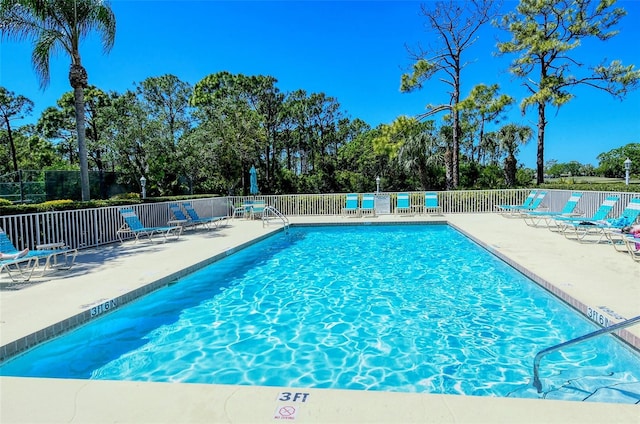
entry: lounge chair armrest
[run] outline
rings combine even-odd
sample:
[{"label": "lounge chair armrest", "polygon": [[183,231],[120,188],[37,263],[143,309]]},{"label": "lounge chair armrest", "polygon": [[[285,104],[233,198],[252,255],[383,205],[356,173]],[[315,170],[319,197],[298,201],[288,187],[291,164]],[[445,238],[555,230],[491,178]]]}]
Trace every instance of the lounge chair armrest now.
[{"label": "lounge chair armrest", "polygon": [[40,244],[36,246],[37,251],[38,250],[49,250],[65,248],[67,247],[65,243],[66,242],[58,242],[56,243]]},{"label": "lounge chair armrest", "polygon": [[117,231],[117,233],[131,233],[133,232],[127,224],[123,224]]},{"label": "lounge chair armrest", "polygon": [[168,226],[184,226],[188,224],[189,222],[189,220],[185,219],[176,219],[174,220],[170,220],[167,222]]}]

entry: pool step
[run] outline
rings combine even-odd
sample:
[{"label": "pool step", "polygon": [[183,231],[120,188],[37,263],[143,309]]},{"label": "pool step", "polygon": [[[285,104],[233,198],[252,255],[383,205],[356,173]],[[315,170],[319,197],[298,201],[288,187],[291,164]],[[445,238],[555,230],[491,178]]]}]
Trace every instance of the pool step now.
[{"label": "pool step", "polygon": [[[570,380],[554,390],[547,390],[544,397],[548,399],[567,400],[580,400],[597,402],[620,403],[636,404],[640,403],[640,382],[636,381],[624,381],[622,377],[613,375],[614,376],[591,376]],[[567,399],[566,394],[571,394],[573,399]]]},{"label": "pool step", "polygon": [[560,376],[554,377],[551,387],[545,387],[544,393],[537,393],[537,390],[531,385],[516,390],[508,395],[508,397],[541,398],[555,400],[634,404],[640,404],[640,381],[625,381],[624,377],[619,375],[605,375],[597,376],[592,375],[566,380],[562,385]]}]

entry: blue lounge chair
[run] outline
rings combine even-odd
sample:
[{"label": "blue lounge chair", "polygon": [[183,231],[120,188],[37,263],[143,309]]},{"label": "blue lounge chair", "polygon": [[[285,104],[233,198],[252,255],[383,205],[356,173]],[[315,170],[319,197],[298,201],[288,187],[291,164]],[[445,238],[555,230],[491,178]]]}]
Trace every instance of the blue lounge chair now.
[{"label": "blue lounge chair", "polygon": [[511,205],[505,204],[499,205],[495,205],[495,209],[497,212],[502,214],[507,213],[514,209],[519,209],[523,208],[528,209],[538,194],[538,190],[531,190],[526,198],[521,205]]},{"label": "blue lounge chair", "polygon": [[522,216],[526,224],[533,227],[556,227],[554,223],[554,218],[559,217],[576,217],[582,214],[577,209],[577,205],[582,196],[582,192],[573,192],[561,211],[554,212],[550,211],[530,211],[523,214]]},{"label": "blue lounge chair", "polygon": [[190,202],[183,202],[182,205],[187,213],[191,223],[194,225],[202,225],[208,229],[213,228],[211,227],[218,228],[222,224],[227,222],[228,216],[220,216],[204,217],[200,217]]},{"label": "blue lounge chair", "polygon": [[120,241],[124,241],[123,236],[132,235],[135,237],[135,241],[137,242],[140,236],[147,236],[151,242],[153,234],[162,234],[165,242],[171,234],[178,238],[181,234],[182,230],[182,226],[178,225],[174,226],[145,227],[142,223],[134,210],[130,208],[124,208],[119,210],[125,222],[117,231],[117,235]]},{"label": "blue lounge chair", "polygon": [[425,194],[424,213],[432,212],[437,214],[441,214],[441,208],[439,204],[438,197],[436,192],[426,192]]},{"label": "blue lounge chair", "polygon": [[[596,223],[587,222],[586,224],[581,222],[577,225],[576,231],[583,236],[579,239],[582,242],[594,241],[599,242],[612,233],[621,232],[623,228],[633,225],[637,222],[640,216],[640,198],[633,198],[618,217],[594,222]],[[592,237],[596,239],[587,239],[587,237]]]},{"label": "blue lounge chair", "polygon": [[[36,246],[36,250],[31,250],[25,255],[21,257],[12,259],[4,259],[0,261],[0,272],[4,269],[13,281],[28,281],[31,277],[35,269],[41,266],[41,261],[44,261],[40,275],[43,276],[48,272],[54,270],[69,269],[74,265],[78,250],[67,247],[63,241],[58,243],[44,244]],[[16,255],[19,251],[8,237],[4,230],[0,229],[0,252],[11,255]]]},{"label": "blue lounge chair", "polygon": [[501,214],[506,217],[513,218],[520,218],[524,216],[528,213],[536,211],[545,211],[542,205],[542,203],[547,193],[546,191],[539,191],[536,197],[526,206],[513,206],[506,208],[501,209]]},{"label": "blue lounge chair", "polygon": [[357,193],[350,193],[346,195],[346,200],[345,207],[341,210],[343,215],[359,216],[359,201]]},{"label": "blue lounge chair", "polygon": [[363,194],[361,206],[359,210],[360,215],[369,214],[372,216],[376,216],[375,209],[375,196],[372,194]]},{"label": "blue lounge chair", "polygon": [[607,197],[602,203],[596,211],[591,217],[574,217],[558,216],[553,219],[557,221],[557,225],[561,227],[571,224],[575,222],[586,222],[593,221],[591,222],[601,221],[605,219],[611,211],[619,199],[618,196],[613,195]]},{"label": "blue lounge chair", "polygon": [[200,224],[196,222],[193,222],[190,218],[186,216],[181,207],[177,203],[173,203],[168,205],[171,213],[175,219],[169,221],[168,224],[171,225],[180,225],[185,229],[189,227],[195,227]]},{"label": "blue lounge chair", "polygon": [[[631,225],[637,220],[640,215],[640,198],[632,199],[619,216],[614,218],[606,219],[606,217],[613,207],[615,202],[608,198],[598,210],[599,215],[588,219],[582,219],[578,218],[570,220],[562,220],[562,232],[566,238],[573,239],[583,242],[600,242],[603,238],[607,237],[607,232],[620,230],[624,227]],[[616,202],[618,198],[614,196],[610,197],[614,197]],[[607,203],[606,207],[602,207]]]},{"label": "blue lounge chair", "polygon": [[411,213],[412,209],[411,207],[410,194],[408,193],[398,193],[396,203],[396,213],[400,214],[404,214]]}]

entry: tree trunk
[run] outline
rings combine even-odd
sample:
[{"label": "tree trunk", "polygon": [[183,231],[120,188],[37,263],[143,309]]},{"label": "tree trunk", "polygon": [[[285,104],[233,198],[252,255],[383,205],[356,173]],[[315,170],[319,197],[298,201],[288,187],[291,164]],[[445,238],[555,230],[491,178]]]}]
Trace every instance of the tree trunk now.
[{"label": "tree trunk", "polygon": [[453,154],[451,148],[447,146],[444,157],[445,165],[445,186],[446,190],[453,190],[453,180],[452,175],[453,171],[452,164],[452,158]]},{"label": "tree trunk", "polygon": [[537,169],[536,182],[537,185],[544,183],[544,134],[546,125],[545,114],[545,107],[544,103],[538,103],[538,121],[537,126],[538,130],[537,153],[537,164],[536,171]]},{"label": "tree trunk", "polygon": [[[17,158],[16,150],[12,135],[12,133],[10,123],[8,118],[5,118],[5,123],[7,128],[7,132],[8,136],[12,159],[14,171],[17,174],[18,171]],[[17,179],[17,175],[16,176]]]},{"label": "tree trunk", "polygon": [[508,187],[514,187],[516,179],[517,161],[515,157],[511,155],[508,155],[504,162],[505,182]]},{"label": "tree trunk", "polygon": [[452,189],[458,188],[459,183],[459,157],[460,145],[459,140],[460,134],[459,117],[459,113],[456,111],[454,111],[453,118],[453,135],[452,158],[451,157],[452,165]]},{"label": "tree trunk", "polygon": [[69,75],[69,81],[74,90],[76,127],[78,143],[78,150],[80,170],[81,196],[82,201],[89,201],[90,197],[88,168],[88,159],[85,136],[85,114],[84,89],[87,85],[88,79],[86,71],[80,64],[72,63]]},{"label": "tree trunk", "polygon": [[455,63],[455,68],[453,100],[453,108],[452,112],[453,116],[453,132],[452,136],[453,140],[452,165],[452,189],[456,189],[459,184],[459,165],[460,143],[460,134],[461,136],[459,113],[457,107],[460,102],[460,74],[461,70],[460,59],[460,55],[458,54],[454,57]]}]

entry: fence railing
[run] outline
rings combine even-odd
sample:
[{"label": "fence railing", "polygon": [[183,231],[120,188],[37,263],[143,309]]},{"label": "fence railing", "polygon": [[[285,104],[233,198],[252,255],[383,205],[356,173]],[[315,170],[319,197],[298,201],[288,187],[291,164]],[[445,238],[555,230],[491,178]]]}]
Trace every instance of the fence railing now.
[{"label": "fence railing", "polygon": [[[118,211],[122,207],[102,207],[89,209],[0,216],[0,226],[7,234],[17,248],[35,248],[36,245],[63,241],[70,246],[81,249],[118,242],[117,231],[124,222]],[[229,216],[235,207],[251,200],[264,200],[267,205],[272,206],[288,217],[303,216],[340,215],[346,203],[346,193],[328,194],[267,195],[221,197],[190,200],[200,216]],[[443,214],[474,213],[494,213],[495,205],[508,204],[522,204],[530,190],[525,189],[505,190],[451,191],[437,192]],[[607,196],[614,194],[620,197],[609,217],[618,217],[631,199],[640,197],[640,193],[593,192],[584,192],[578,207],[586,216],[591,216]],[[165,226],[172,217],[168,206],[170,202],[133,205],[132,207],[146,226]],[[543,205],[552,211],[561,210],[571,194],[570,190],[549,190]],[[410,192],[412,204],[422,204],[424,200],[424,192]],[[378,193],[390,197],[390,213],[395,213],[397,193]]]}]

